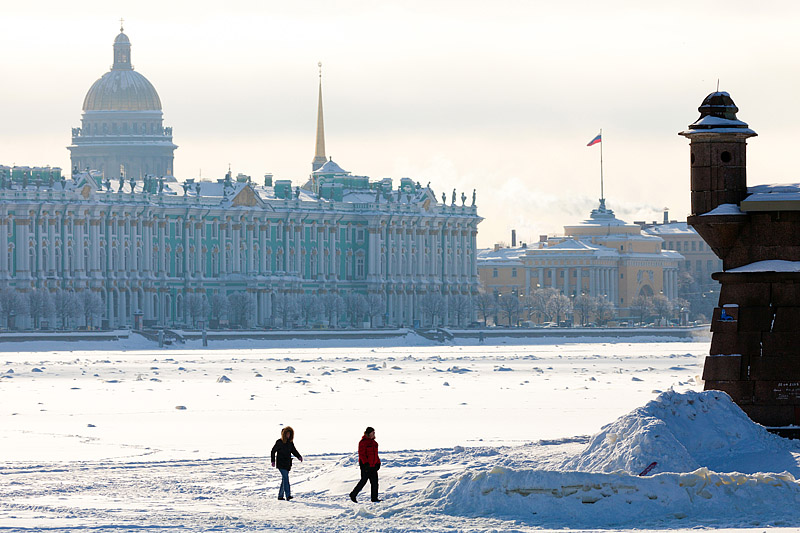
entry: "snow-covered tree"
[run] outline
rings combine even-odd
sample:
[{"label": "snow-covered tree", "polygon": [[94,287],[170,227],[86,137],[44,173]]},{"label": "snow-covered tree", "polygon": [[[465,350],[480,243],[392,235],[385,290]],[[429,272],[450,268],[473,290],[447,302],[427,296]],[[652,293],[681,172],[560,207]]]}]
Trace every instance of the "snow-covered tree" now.
[{"label": "snow-covered tree", "polygon": [[531,292],[529,305],[532,313],[537,314],[541,322],[549,322],[553,320],[553,316],[551,308],[549,304],[550,300],[554,297],[560,295],[560,291],[554,288],[539,288]]},{"label": "snow-covered tree", "polygon": [[47,289],[40,288],[30,291],[27,295],[27,303],[28,313],[32,321],[34,329],[38,329],[40,324],[41,319],[52,315],[54,311],[53,302],[50,294]]},{"label": "snow-covered tree", "polygon": [[322,305],[319,297],[313,294],[301,294],[298,299],[298,305],[300,316],[303,321],[305,326],[308,327],[310,322],[314,321],[322,312]]},{"label": "snow-covered tree", "polygon": [[603,326],[615,316],[615,309],[613,303],[605,296],[601,296],[597,298],[596,306],[594,312],[595,320],[599,326]]},{"label": "snow-covered tree", "polygon": [[296,297],[290,293],[286,292],[281,292],[276,295],[273,304],[273,315],[280,321],[283,328],[286,328],[295,321],[299,313],[299,309]]},{"label": "snow-covered tree", "polygon": [[351,325],[355,327],[358,322],[362,322],[367,310],[367,302],[365,297],[361,294],[350,292],[344,298],[345,310],[349,318]]},{"label": "snow-covered tree", "polygon": [[451,295],[449,298],[449,308],[453,316],[455,316],[458,326],[463,326],[463,321],[471,315],[472,307],[472,299],[465,295]]},{"label": "snow-covered tree", "polygon": [[556,293],[551,296],[547,304],[547,309],[551,317],[555,319],[555,322],[560,322],[562,316],[566,320],[567,316],[573,312],[572,303],[568,297],[560,293]]},{"label": "snow-covered tree", "polygon": [[573,307],[577,316],[578,314],[578,319],[581,326],[585,326],[594,312],[597,306],[597,299],[593,297],[583,294],[582,294],[574,298]]},{"label": "snow-covered tree", "polygon": [[97,292],[87,289],[78,293],[77,296],[82,314],[87,328],[91,325],[94,319],[101,315],[102,315],[104,307],[103,300]]},{"label": "snow-covered tree", "polygon": [[196,326],[197,321],[205,318],[209,315],[210,309],[210,305],[204,295],[196,293],[186,295],[184,299],[185,311],[185,315],[191,319],[192,327]]},{"label": "snow-covered tree", "polygon": [[344,301],[342,297],[337,294],[330,293],[321,296],[321,303],[325,314],[327,318],[329,327],[335,327],[338,323],[339,317],[344,311]]},{"label": "snow-covered tree", "polygon": [[649,317],[654,313],[654,309],[652,299],[646,296],[640,295],[631,300],[630,309],[632,314],[640,324],[644,322],[645,318]]},{"label": "snow-covered tree", "polygon": [[248,318],[253,316],[256,311],[256,306],[254,298],[246,292],[242,291],[238,291],[228,295],[229,309],[229,317],[233,325],[247,327],[248,323]]},{"label": "snow-covered tree", "polygon": [[383,315],[386,311],[386,303],[382,295],[374,293],[370,293],[366,298],[366,313],[369,317],[370,321],[370,327],[374,327],[374,318]]},{"label": "snow-covered tree", "polygon": [[520,300],[516,294],[504,294],[499,296],[498,301],[499,311],[506,317],[509,326],[517,325],[519,318],[521,309]]},{"label": "snow-covered tree", "polygon": [[6,324],[10,327],[10,316],[23,316],[27,311],[27,301],[20,292],[12,288],[5,288],[0,293],[0,308],[6,320]]},{"label": "snow-covered tree", "polygon": [[427,316],[431,326],[436,328],[437,324],[437,318],[442,317],[445,311],[446,306],[446,302],[443,296],[437,292],[429,292],[422,296],[420,300],[420,307],[424,315]]},{"label": "snow-covered tree", "polygon": [[480,292],[472,299],[472,304],[475,310],[483,320],[484,324],[488,324],[488,318],[496,314],[497,301],[496,297],[492,294],[484,292]]},{"label": "snow-covered tree", "polygon": [[70,321],[81,316],[81,308],[77,297],[75,293],[71,291],[67,291],[60,289],[53,294],[54,313],[56,317],[60,319],[62,329],[67,329]]},{"label": "snow-covered tree", "polygon": [[229,310],[230,303],[227,297],[218,293],[214,293],[210,299],[210,311],[212,319],[218,320],[223,318],[227,318]]}]

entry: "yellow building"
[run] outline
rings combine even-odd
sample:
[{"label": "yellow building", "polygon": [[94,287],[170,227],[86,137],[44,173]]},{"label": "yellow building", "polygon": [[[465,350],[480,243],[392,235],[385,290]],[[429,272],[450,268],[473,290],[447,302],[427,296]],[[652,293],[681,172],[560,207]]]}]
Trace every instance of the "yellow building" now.
[{"label": "yellow building", "polygon": [[482,287],[488,292],[500,294],[515,293],[521,296],[528,295],[538,288],[552,287],[571,297],[583,294],[596,297],[605,296],[621,311],[625,310],[637,296],[651,296],[662,294],[671,300],[677,297],[679,268],[684,258],[678,251],[662,249],[662,240],[659,236],[645,234],[637,224],[629,224],[616,218],[612,210],[605,208],[605,201],[601,200],[598,209],[593,210],[587,220],[575,225],[564,226],[565,237],[546,238],[530,246],[481,250],[478,255],[478,270]]}]

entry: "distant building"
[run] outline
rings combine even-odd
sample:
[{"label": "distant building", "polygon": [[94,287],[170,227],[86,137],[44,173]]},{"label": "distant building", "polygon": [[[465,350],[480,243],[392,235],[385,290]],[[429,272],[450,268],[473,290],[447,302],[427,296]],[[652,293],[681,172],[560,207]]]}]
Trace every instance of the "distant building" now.
[{"label": "distant building", "polygon": [[144,325],[192,325],[190,300],[200,298],[213,306],[215,296],[247,295],[253,305],[246,326],[280,326],[291,313],[287,301],[297,303],[302,295],[363,297],[361,308],[345,309],[339,304],[324,315],[358,317],[357,325],[368,319],[374,325],[455,324],[471,321],[470,298],[477,293],[476,240],[479,218],[474,196],[468,205],[465,194],[438,201],[432,190],[408,179],[371,181],[368,177],[353,175],[325,157],[321,89],[313,175],[305,185],[265,174],[263,185],[243,175],[211,181],[177,181],[171,177],[173,144],[170,130],[161,126],[161,103],[152,85],[130,67],[130,40],[121,32],[114,42],[114,68],[94,84],[84,100],[83,126],[73,131],[72,160],[77,169],[69,179],[59,169],[0,166],[0,288],[25,293],[38,289],[95,293],[103,304],[96,325],[133,326],[139,317]]},{"label": "distant building", "polygon": [[501,294],[515,293],[521,296],[529,295],[538,288],[552,287],[571,297],[581,294],[596,297],[605,297],[623,312],[637,296],[651,296],[662,294],[671,300],[678,296],[678,272],[684,257],[677,251],[662,249],[663,240],[658,236],[644,233],[638,225],[626,223],[616,217],[611,209],[606,208],[605,201],[601,200],[599,207],[592,211],[588,219],[576,225],[565,226],[563,237],[542,237],[539,243],[512,248],[499,248],[480,250],[478,254],[478,269],[482,286],[486,291]]},{"label": "distant building", "polygon": [[714,253],[697,232],[685,222],[679,222],[675,220],[669,220],[669,213],[665,210],[663,222],[654,221],[650,223],[636,221],[635,224],[639,225],[646,234],[659,237],[663,240],[662,249],[679,251],[685,257],[679,268],[681,273],[687,272],[702,287],[707,290],[718,290],[719,284],[711,278],[711,274],[722,269],[722,262]]},{"label": "distant building", "polygon": [[175,145],[172,141],[172,128],[163,126],[163,116],[161,100],[153,85],[142,75],[134,70],[131,61],[131,42],[120,27],[120,33],[113,42],[113,67],[91,86],[84,99],[81,126],[72,129],[72,143],[68,148],[71,154],[71,165],[74,173],[90,169],[100,171],[106,178],[115,179],[122,177],[140,180],[147,176],[172,176]]}]

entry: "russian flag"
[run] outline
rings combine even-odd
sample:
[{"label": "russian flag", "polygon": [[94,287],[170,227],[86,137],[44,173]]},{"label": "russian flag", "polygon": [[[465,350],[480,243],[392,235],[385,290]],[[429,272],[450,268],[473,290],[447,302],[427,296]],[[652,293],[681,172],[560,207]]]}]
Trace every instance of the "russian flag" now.
[{"label": "russian flag", "polygon": [[591,140],[587,145],[588,146],[592,146],[596,144],[601,143],[602,139],[602,138],[601,134],[599,134]]}]

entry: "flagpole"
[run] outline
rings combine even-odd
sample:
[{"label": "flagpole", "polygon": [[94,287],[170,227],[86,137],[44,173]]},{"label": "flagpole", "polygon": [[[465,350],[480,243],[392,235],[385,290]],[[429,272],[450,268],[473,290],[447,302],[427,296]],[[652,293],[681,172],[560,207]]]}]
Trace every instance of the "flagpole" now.
[{"label": "flagpole", "polygon": [[601,146],[600,151],[600,160],[601,182],[601,201],[605,200],[604,199],[603,180],[603,150],[602,133],[602,129],[600,129],[601,142],[600,143]]}]

